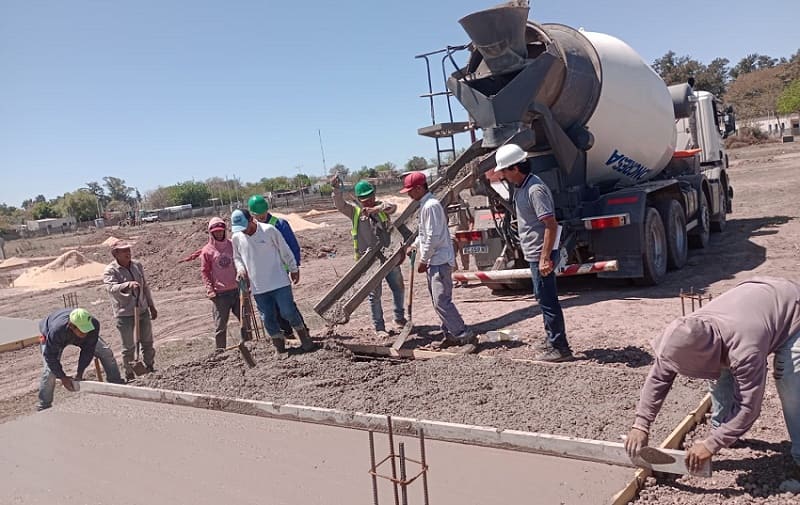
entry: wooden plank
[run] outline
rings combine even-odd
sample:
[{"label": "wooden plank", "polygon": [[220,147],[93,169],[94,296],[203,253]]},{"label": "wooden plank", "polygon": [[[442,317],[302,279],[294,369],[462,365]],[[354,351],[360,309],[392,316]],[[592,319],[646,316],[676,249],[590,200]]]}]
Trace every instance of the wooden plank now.
[{"label": "wooden plank", "polygon": [[19,350],[31,345],[39,343],[39,336],[35,336],[33,337],[29,337],[22,340],[7,343],[0,345],[0,353],[5,352]]},{"label": "wooden plank", "polygon": [[[696,409],[688,414],[668,436],[664,440],[659,447],[666,448],[674,448],[679,446],[686,434],[694,428],[698,422],[700,422],[711,407],[711,398],[710,394],[706,394]],[[651,469],[641,468],[635,472],[634,476],[627,486],[613,496],[611,501],[611,505],[624,505],[635,499],[647,479],[652,473]]]},{"label": "wooden plank", "polygon": [[[633,467],[639,463],[660,472],[685,473],[683,451],[664,451],[662,462],[631,461],[621,443],[495,428],[400,417],[393,417],[393,426],[398,434],[415,436],[422,427],[427,438],[470,445],[476,445],[516,451],[541,453],[556,456]],[[133,399],[188,406],[243,414],[328,425],[361,430],[384,431],[386,427],[386,416],[368,413],[348,412],[332,409],[224,397],[194,393],[84,381],[79,385],[80,391]]]}]

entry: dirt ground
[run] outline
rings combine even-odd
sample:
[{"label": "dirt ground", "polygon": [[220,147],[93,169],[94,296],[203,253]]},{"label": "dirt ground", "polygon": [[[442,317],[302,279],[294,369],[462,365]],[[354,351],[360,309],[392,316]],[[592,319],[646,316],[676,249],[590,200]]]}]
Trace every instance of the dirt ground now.
[{"label": "dirt ground", "polygon": [[[321,351],[276,362],[264,344],[255,345],[258,368],[246,369],[235,353],[212,357],[211,304],[203,297],[198,262],[176,263],[205,243],[204,221],[157,223],[135,228],[7,243],[8,256],[55,257],[76,246],[90,260],[108,262],[108,249],[97,246],[111,234],[135,241],[134,256],[143,262],[160,312],[155,324],[158,372],[140,384],[327,407],[385,413],[618,441],[631,422],[640,387],[652,359],[649,341],[682,311],[678,292],[692,288],[718,295],[751,275],[761,274],[800,279],[800,229],[797,196],[800,186],[800,144],[769,144],[730,151],[730,175],[736,196],[725,233],[713,235],[708,249],[690,251],[689,264],[656,287],[644,288],[587,277],[559,281],[570,342],[578,360],[558,366],[513,362],[503,358],[532,358],[543,331],[540,313],[528,292],[496,296],[482,286],[454,289],[454,298],[465,319],[478,333],[506,328],[520,335],[521,341],[482,344],[479,355],[417,362],[356,361],[336,343],[379,343],[372,334],[368,306],[362,305]],[[714,458],[714,478],[652,479],[642,493],[639,503],[717,504],[722,503],[800,503],[800,497],[780,492],[779,484],[791,476],[788,438],[775,388],[770,378],[761,419],[743,439]],[[331,212],[307,218],[326,227],[297,232],[304,251],[300,282],[295,291],[296,300],[315,337],[322,335],[323,323],[311,308],[353,263],[347,218]],[[0,289],[0,315],[36,319],[63,305],[61,295],[72,291],[101,322],[102,334],[119,353],[120,342],[111,322],[108,299],[99,282],[33,292],[16,288]],[[0,422],[33,411],[41,359],[35,347],[0,355]],[[670,394],[659,418],[654,441],[660,440],[697,404],[705,391],[704,382],[682,380]],[[437,329],[424,282],[417,276],[414,288],[414,314],[418,332],[408,347],[429,345]],[[384,308],[389,320],[391,303],[387,287],[383,289]],[[78,354],[71,349],[64,356],[71,370]],[[19,275],[23,267],[1,270],[2,275]],[[69,400],[59,387],[56,402]],[[694,436],[701,439],[702,425]]]}]

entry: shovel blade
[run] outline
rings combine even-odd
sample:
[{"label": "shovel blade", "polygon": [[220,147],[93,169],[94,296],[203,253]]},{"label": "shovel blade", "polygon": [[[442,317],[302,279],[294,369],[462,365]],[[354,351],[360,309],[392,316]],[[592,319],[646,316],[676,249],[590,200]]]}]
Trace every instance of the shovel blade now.
[{"label": "shovel blade", "polygon": [[403,329],[397,337],[392,346],[393,349],[398,350],[403,346],[407,339],[410,335],[413,329],[413,325],[410,319],[406,324]]},{"label": "shovel blade", "polygon": [[256,363],[252,356],[250,351],[242,341],[238,346],[238,348],[245,363],[251,368],[255,367]]},{"label": "shovel blade", "polygon": [[148,371],[146,367],[142,361],[136,361],[132,363],[131,362],[131,366],[133,371],[136,376],[141,376],[145,375],[149,372]]}]

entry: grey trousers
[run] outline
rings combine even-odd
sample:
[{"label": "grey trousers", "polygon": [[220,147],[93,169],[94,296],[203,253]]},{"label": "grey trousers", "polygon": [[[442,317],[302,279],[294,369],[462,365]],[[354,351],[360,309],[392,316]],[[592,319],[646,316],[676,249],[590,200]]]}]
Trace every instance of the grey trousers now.
[{"label": "grey trousers", "polygon": [[215,297],[211,299],[213,307],[212,311],[215,324],[215,344],[217,349],[222,349],[227,347],[227,326],[229,321],[229,317],[231,312],[241,321],[240,306],[240,298],[238,289],[225,292],[217,293]]},{"label": "grey trousers", "polygon": [[452,267],[448,264],[441,265],[430,265],[427,270],[428,289],[432,300],[433,306],[442,323],[441,328],[446,338],[451,338],[460,335],[467,329],[462,317],[452,301],[452,291],[453,287],[452,278]]},{"label": "grey trousers", "polygon": [[[123,349],[122,354],[126,376],[130,376],[134,374],[131,364],[134,360],[135,352],[134,329],[134,316],[119,316],[116,320],[116,326],[121,336]],[[146,366],[152,367],[154,363],[155,351],[153,344],[153,338],[151,321],[148,309],[144,309],[140,314],[140,338],[141,352],[143,356],[143,360]]]}]

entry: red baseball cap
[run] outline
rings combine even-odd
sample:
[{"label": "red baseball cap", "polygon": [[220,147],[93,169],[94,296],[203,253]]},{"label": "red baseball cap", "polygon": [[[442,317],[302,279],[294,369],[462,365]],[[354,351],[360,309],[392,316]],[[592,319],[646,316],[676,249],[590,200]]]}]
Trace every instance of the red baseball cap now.
[{"label": "red baseball cap", "polygon": [[410,173],[404,177],[403,184],[403,189],[400,190],[401,193],[406,193],[412,189],[416,187],[423,186],[427,184],[427,179],[424,173],[417,171]]}]

